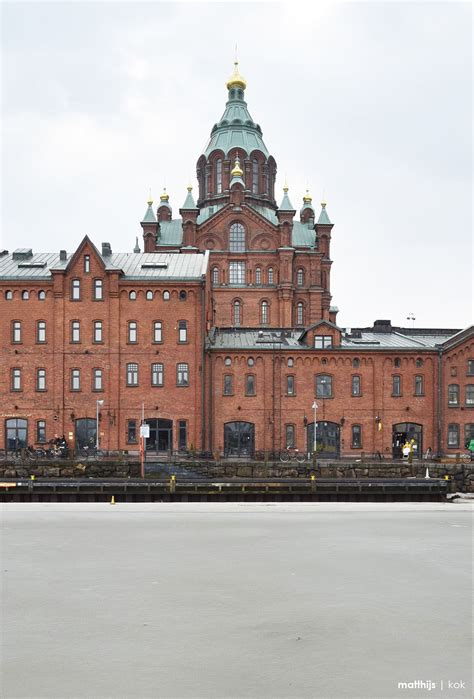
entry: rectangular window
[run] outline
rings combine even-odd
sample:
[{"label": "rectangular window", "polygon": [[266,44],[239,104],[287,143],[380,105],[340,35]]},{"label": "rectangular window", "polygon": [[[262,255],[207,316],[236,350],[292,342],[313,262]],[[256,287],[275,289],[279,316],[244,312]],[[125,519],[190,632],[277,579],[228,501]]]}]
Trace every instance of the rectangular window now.
[{"label": "rectangular window", "polygon": [[161,343],[162,341],[162,322],[160,321],[154,321],[153,326],[153,342],[156,343]]},{"label": "rectangular window", "polygon": [[288,396],[294,396],[296,392],[295,389],[295,376],[289,374],[286,378],[286,392]]},{"label": "rectangular window", "polygon": [[448,448],[452,448],[459,447],[459,424],[448,424],[448,433],[447,444]]},{"label": "rectangular window", "polygon": [[224,375],[223,382],[223,394],[226,395],[233,395],[233,376],[231,375]]},{"label": "rectangular window", "polygon": [[398,397],[402,395],[401,388],[401,376],[399,375],[393,375],[392,378],[392,396],[394,396]]},{"label": "rectangular window", "polygon": [[474,375],[474,359],[469,359],[467,362],[467,375],[471,376]]},{"label": "rectangular window", "polygon": [[358,375],[354,375],[352,376],[351,387],[351,395],[356,397],[361,396],[361,377]]},{"label": "rectangular window", "polygon": [[474,384],[469,384],[471,385],[466,385],[465,390],[465,405],[470,407],[474,406]]},{"label": "rectangular window", "polygon": [[474,423],[466,423],[464,429],[464,445],[467,447],[471,439],[474,439]]},{"label": "rectangular window", "polygon": [[12,368],[11,371],[11,390],[14,391],[21,391],[22,389],[21,373],[21,369],[19,368]]},{"label": "rectangular window", "polygon": [[78,321],[72,321],[71,324],[71,342],[74,343],[79,343],[80,341],[80,321],[76,320]]},{"label": "rectangular window", "polygon": [[42,420],[40,420],[36,422],[36,442],[39,443],[44,443],[47,441],[46,438],[46,421]]},{"label": "rectangular window", "polygon": [[94,321],[93,326],[93,342],[96,343],[102,343],[103,339],[103,325],[102,321]]},{"label": "rectangular window", "polygon": [[417,397],[418,396],[424,395],[424,377],[421,375],[417,375],[416,377],[415,375],[414,386],[414,393]]},{"label": "rectangular window", "polygon": [[455,384],[450,384],[448,387],[448,405],[451,406],[458,406],[459,404],[459,385]]},{"label": "rectangular window", "polygon": [[12,342],[15,343],[21,343],[22,339],[21,326],[21,321],[12,321]]},{"label": "rectangular window", "polygon": [[327,349],[332,348],[332,340],[333,340],[332,336],[315,336],[314,339],[314,345],[315,349]]},{"label": "rectangular window", "polygon": [[246,376],[245,393],[248,396],[253,396],[256,394],[255,377],[254,375],[250,374]]},{"label": "rectangular window", "polygon": [[88,255],[84,255],[84,271],[85,273],[89,273],[90,271],[90,256]]},{"label": "rectangular window", "polygon": [[316,378],[316,398],[328,398],[332,397],[332,376],[328,375],[317,375]]},{"label": "rectangular window", "polygon": [[185,321],[179,321],[178,328],[179,326],[179,343],[183,343],[187,342],[187,322]]},{"label": "rectangular window", "polygon": [[245,262],[231,262],[229,266],[229,283],[236,285],[244,285],[246,281],[245,268]]},{"label": "rectangular window", "polygon": [[46,389],[46,370],[43,368],[38,368],[37,370],[36,383],[36,390],[39,391],[45,391]]},{"label": "rectangular window", "polygon": [[76,368],[75,369],[71,369],[71,391],[79,391],[80,389],[80,369]]},{"label": "rectangular window", "polygon": [[126,367],[126,380],[127,386],[138,386],[138,363],[129,363]]},{"label": "rectangular window", "polygon": [[36,339],[37,343],[45,343],[46,341],[46,322],[44,321],[37,321],[36,335]]},{"label": "rectangular window", "polygon": [[186,450],[187,446],[187,422],[181,419],[178,423],[178,448],[181,450]]},{"label": "rectangular window", "polygon": [[127,339],[128,343],[136,343],[137,341],[137,322],[135,321],[129,321],[128,324],[128,334]]},{"label": "rectangular window", "polygon": [[164,365],[161,363],[153,363],[151,370],[151,386],[164,386]]},{"label": "rectangular window", "polygon": [[128,420],[127,425],[127,443],[136,444],[137,442],[137,429],[136,420],[132,419],[134,420]]},{"label": "rectangular window", "polygon": [[188,364],[183,363],[179,363],[177,366],[177,386],[185,386],[189,385],[189,369]]},{"label": "rectangular window", "polygon": [[287,424],[286,426],[285,424],[285,440],[286,448],[295,448],[296,444],[295,439],[295,425],[291,424]]},{"label": "rectangular window", "polygon": [[102,391],[103,389],[103,376],[102,369],[94,369],[93,372],[93,390],[96,391]]},{"label": "rectangular window", "polygon": [[245,232],[244,228],[242,224],[233,224],[231,227],[229,239],[229,248],[231,252],[243,252],[245,249]]},{"label": "rectangular window", "polygon": [[103,300],[103,280],[101,279],[94,279],[93,296],[94,300]]},{"label": "rectangular window", "polygon": [[80,300],[80,280],[78,279],[73,279],[71,282],[71,300]]},{"label": "rectangular window", "polygon": [[361,426],[356,424],[354,424],[353,426],[352,424],[351,435],[351,447],[354,448],[361,448],[362,443],[361,438]]}]

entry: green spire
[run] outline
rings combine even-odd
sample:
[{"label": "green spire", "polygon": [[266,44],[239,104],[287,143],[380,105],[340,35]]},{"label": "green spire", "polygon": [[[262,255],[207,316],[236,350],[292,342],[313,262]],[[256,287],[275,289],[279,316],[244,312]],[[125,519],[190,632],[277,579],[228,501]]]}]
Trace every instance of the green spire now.
[{"label": "green spire", "polygon": [[134,253],[140,253],[140,248],[138,242],[138,237],[136,237],[136,241],[135,246],[133,250]]},{"label": "green spire", "polygon": [[192,187],[190,184],[187,188],[188,193],[184,203],[182,207],[180,208],[188,210],[191,209],[197,209],[196,204],[192,195]]},{"label": "green spire", "polygon": [[153,200],[151,197],[151,191],[149,197],[149,198],[147,203],[148,207],[142,220],[142,223],[156,223],[156,217],[153,211],[152,204],[153,206]]},{"label": "green spire", "polygon": [[282,211],[294,211],[293,205],[292,205],[288,195],[288,189],[289,189],[286,183],[285,184],[284,188],[283,186],[284,195],[281,203],[279,209]]},{"label": "green spire", "polygon": [[326,202],[321,202],[321,208],[322,206],[321,212],[318,219],[317,224],[328,225],[332,225],[332,224],[328,216],[326,209]]}]

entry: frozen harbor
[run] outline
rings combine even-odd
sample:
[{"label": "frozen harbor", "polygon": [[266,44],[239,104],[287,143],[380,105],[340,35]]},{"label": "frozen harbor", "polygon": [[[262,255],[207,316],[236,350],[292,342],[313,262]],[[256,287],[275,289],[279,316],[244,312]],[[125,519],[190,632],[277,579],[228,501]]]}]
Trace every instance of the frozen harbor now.
[{"label": "frozen harbor", "polygon": [[430,504],[239,504],[6,504],[1,507],[1,555],[2,697],[57,698],[311,697],[316,698],[471,697],[472,502]]}]

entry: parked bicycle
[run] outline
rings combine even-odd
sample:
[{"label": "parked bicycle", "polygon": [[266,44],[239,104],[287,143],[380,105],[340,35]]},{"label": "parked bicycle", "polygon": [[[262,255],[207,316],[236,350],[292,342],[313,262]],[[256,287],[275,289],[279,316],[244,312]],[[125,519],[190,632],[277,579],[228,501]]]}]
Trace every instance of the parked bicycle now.
[{"label": "parked bicycle", "polygon": [[28,462],[35,461],[37,458],[36,450],[31,446],[23,448],[18,448],[11,450],[0,450],[0,461],[8,461],[8,460],[16,462]]},{"label": "parked bicycle", "polygon": [[302,464],[305,460],[305,454],[297,449],[298,448],[289,447],[288,448],[280,452],[280,461],[284,463],[291,462],[289,461],[294,461]]},{"label": "parked bicycle", "polygon": [[467,451],[461,455],[461,461],[464,463],[469,463],[474,462],[474,452],[470,451]]},{"label": "parked bicycle", "polygon": [[94,461],[103,458],[106,454],[101,450],[96,448],[95,445],[86,444],[79,448],[78,452],[78,456],[81,458]]}]

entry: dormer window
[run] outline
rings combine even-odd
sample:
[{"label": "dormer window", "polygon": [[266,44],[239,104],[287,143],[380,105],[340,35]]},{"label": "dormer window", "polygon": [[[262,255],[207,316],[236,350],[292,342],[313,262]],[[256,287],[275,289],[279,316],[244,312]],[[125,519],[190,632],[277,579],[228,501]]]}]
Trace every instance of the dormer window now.
[{"label": "dormer window", "polygon": [[258,162],[256,158],[254,158],[252,164],[252,191],[254,194],[258,193]]},{"label": "dormer window", "polygon": [[332,336],[326,336],[320,335],[322,336],[315,336],[314,339],[314,348],[317,349],[325,349],[332,348],[333,343],[333,339]]},{"label": "dormer window", "polygon": [[216,193],[220,194],[221,192],[222,194],[222,161],[223,160],[219,159],[216,162]]}]

